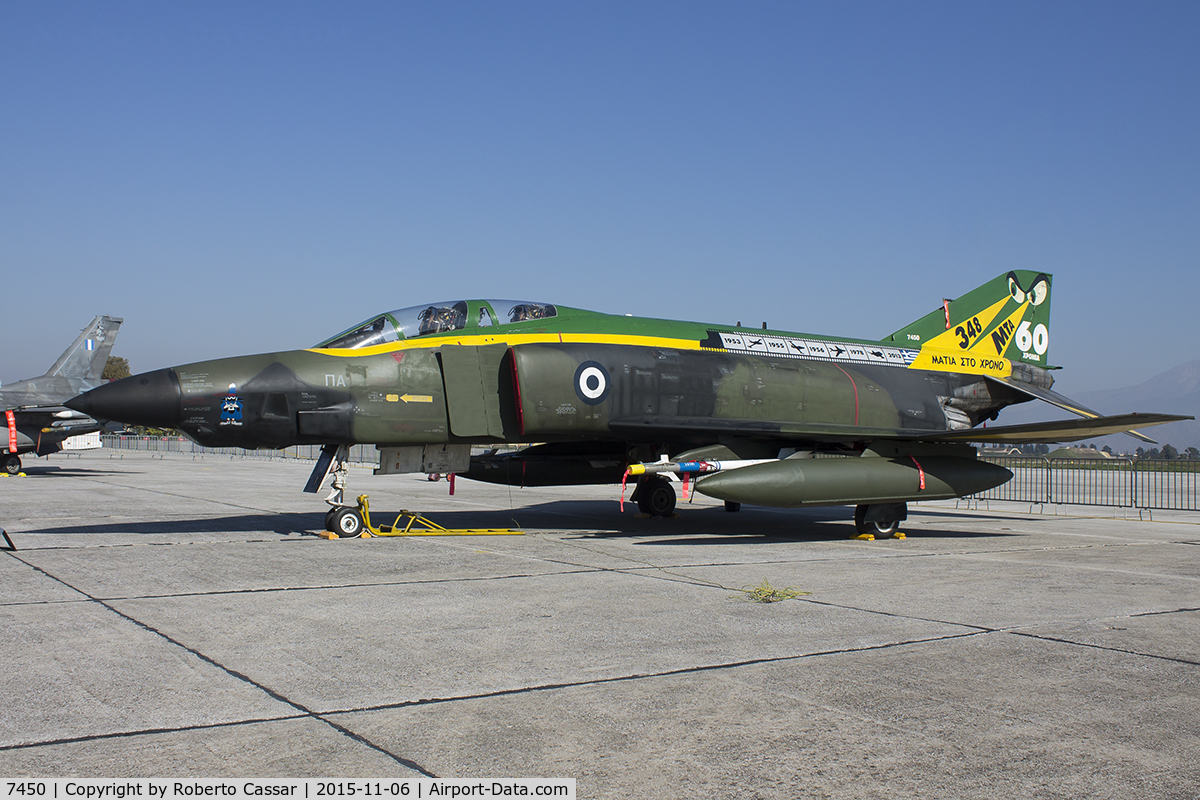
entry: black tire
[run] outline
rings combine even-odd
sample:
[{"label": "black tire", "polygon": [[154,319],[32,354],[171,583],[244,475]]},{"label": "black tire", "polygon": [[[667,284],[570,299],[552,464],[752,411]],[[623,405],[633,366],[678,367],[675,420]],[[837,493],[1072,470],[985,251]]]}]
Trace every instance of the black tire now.
[{"label": "black tire", "polygon": [[357,509],[347,508],[335,509],[332,519],[333,532],[337,533],[340,538],[357,538],[363,533],[363,520]]},{"label": "black tire", "polygon": [[333,507],[326,512],[324,523],[326,531],[335,532],[336,530],[334,526],[334,515],[340,509]]},{"label": "black tire", "polygon": [[730,513],[739,512],[741,507],[741,503],[727,500],[723,502],[725,511]]},{"label": "black tire", "polygon": [[871,535],[877,538],[889,538],[895,536],[900,530],[900,520],[867,521],[865,516],[869,507],[868,505],[857,505],[855,511],[855,527],[859,534]]},{"label": "black tire", "polygon": [[0,463],[0,468],[9,475],[17,475],[21,470],[21,460],[16,454],[4,454]]},{"label": "black tire", "polygon": [[676,496],[675,491],[669,481],[659,478],[648,481],[639,489],[638,504],[640,510],[649,515],[659,517],[668,517],[673,514],[676,504]]}]

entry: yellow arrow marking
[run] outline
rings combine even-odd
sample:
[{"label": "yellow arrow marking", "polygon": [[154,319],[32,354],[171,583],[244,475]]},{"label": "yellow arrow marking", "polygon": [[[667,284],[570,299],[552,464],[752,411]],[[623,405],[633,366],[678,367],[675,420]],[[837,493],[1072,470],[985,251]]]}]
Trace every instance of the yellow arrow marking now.
[{"label": "yellow arrow marking", "polygon": [[429,403],[433,402],[432,396],[424,395],[415,395],[405,394],[399,398],[406,403],[414,402]]}]

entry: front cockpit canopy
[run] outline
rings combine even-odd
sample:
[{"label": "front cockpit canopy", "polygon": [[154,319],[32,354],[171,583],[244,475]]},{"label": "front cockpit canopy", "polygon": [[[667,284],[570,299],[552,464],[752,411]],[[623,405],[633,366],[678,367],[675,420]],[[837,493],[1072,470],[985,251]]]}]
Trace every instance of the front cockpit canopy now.
[{"label": "front cockpit canopy", "polygon": [[[486,328],[555,317],[558,313],[555,305],[525,301],[488,300],[484,301],[455,301],[410,307],[377,315],[317,345],[318,348],[359,349],[427,335],[476,328]],[[498,316],[497,309],[505,309],[505,319]]]}]

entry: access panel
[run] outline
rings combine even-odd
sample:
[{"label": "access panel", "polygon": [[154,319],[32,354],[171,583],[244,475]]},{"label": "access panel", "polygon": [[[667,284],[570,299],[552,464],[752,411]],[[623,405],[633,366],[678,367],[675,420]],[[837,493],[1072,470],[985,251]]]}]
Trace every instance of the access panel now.
[{"label": "access panel", "polygon": [[509,349],[506,344],[480,346],[446,345],[441,348],[440,356],[451,432],[456,437],[468,438],[489,437],[504,439],[505,433],[501,410],[501,372]]}]

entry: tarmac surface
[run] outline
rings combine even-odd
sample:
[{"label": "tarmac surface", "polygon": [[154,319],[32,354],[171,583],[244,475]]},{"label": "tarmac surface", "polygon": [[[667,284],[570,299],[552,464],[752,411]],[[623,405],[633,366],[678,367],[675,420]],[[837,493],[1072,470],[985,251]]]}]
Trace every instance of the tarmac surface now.
[{"label": "tarmac surface", "polygon": [[[320,496],[300,492],[312,463],[102,451],[27,462],[27,477],[0,479],[0,522],[17,550],[0,552],[0,777],[575,777],[580,798],[1200,797],[1200,514],[1156,514],[1153,522],[1119,510],[1075,508],[1050,517],[1011,503],[977,509],[948,503],[911,505],[905,540],[855,541],[849,508],[727,512],[707,497],[680,506],[678,519],[641,519],[614,487],[517,489],[460,481],[452,498],[444,482],[350,470],[350,491],[370,493],[377,520],[404,507],[420,509],[447,527],[520,527],[525,536],[320,539],[325,507]],[[764,583],[811,593],[774,603],[750,603],[742,589]]]}]

